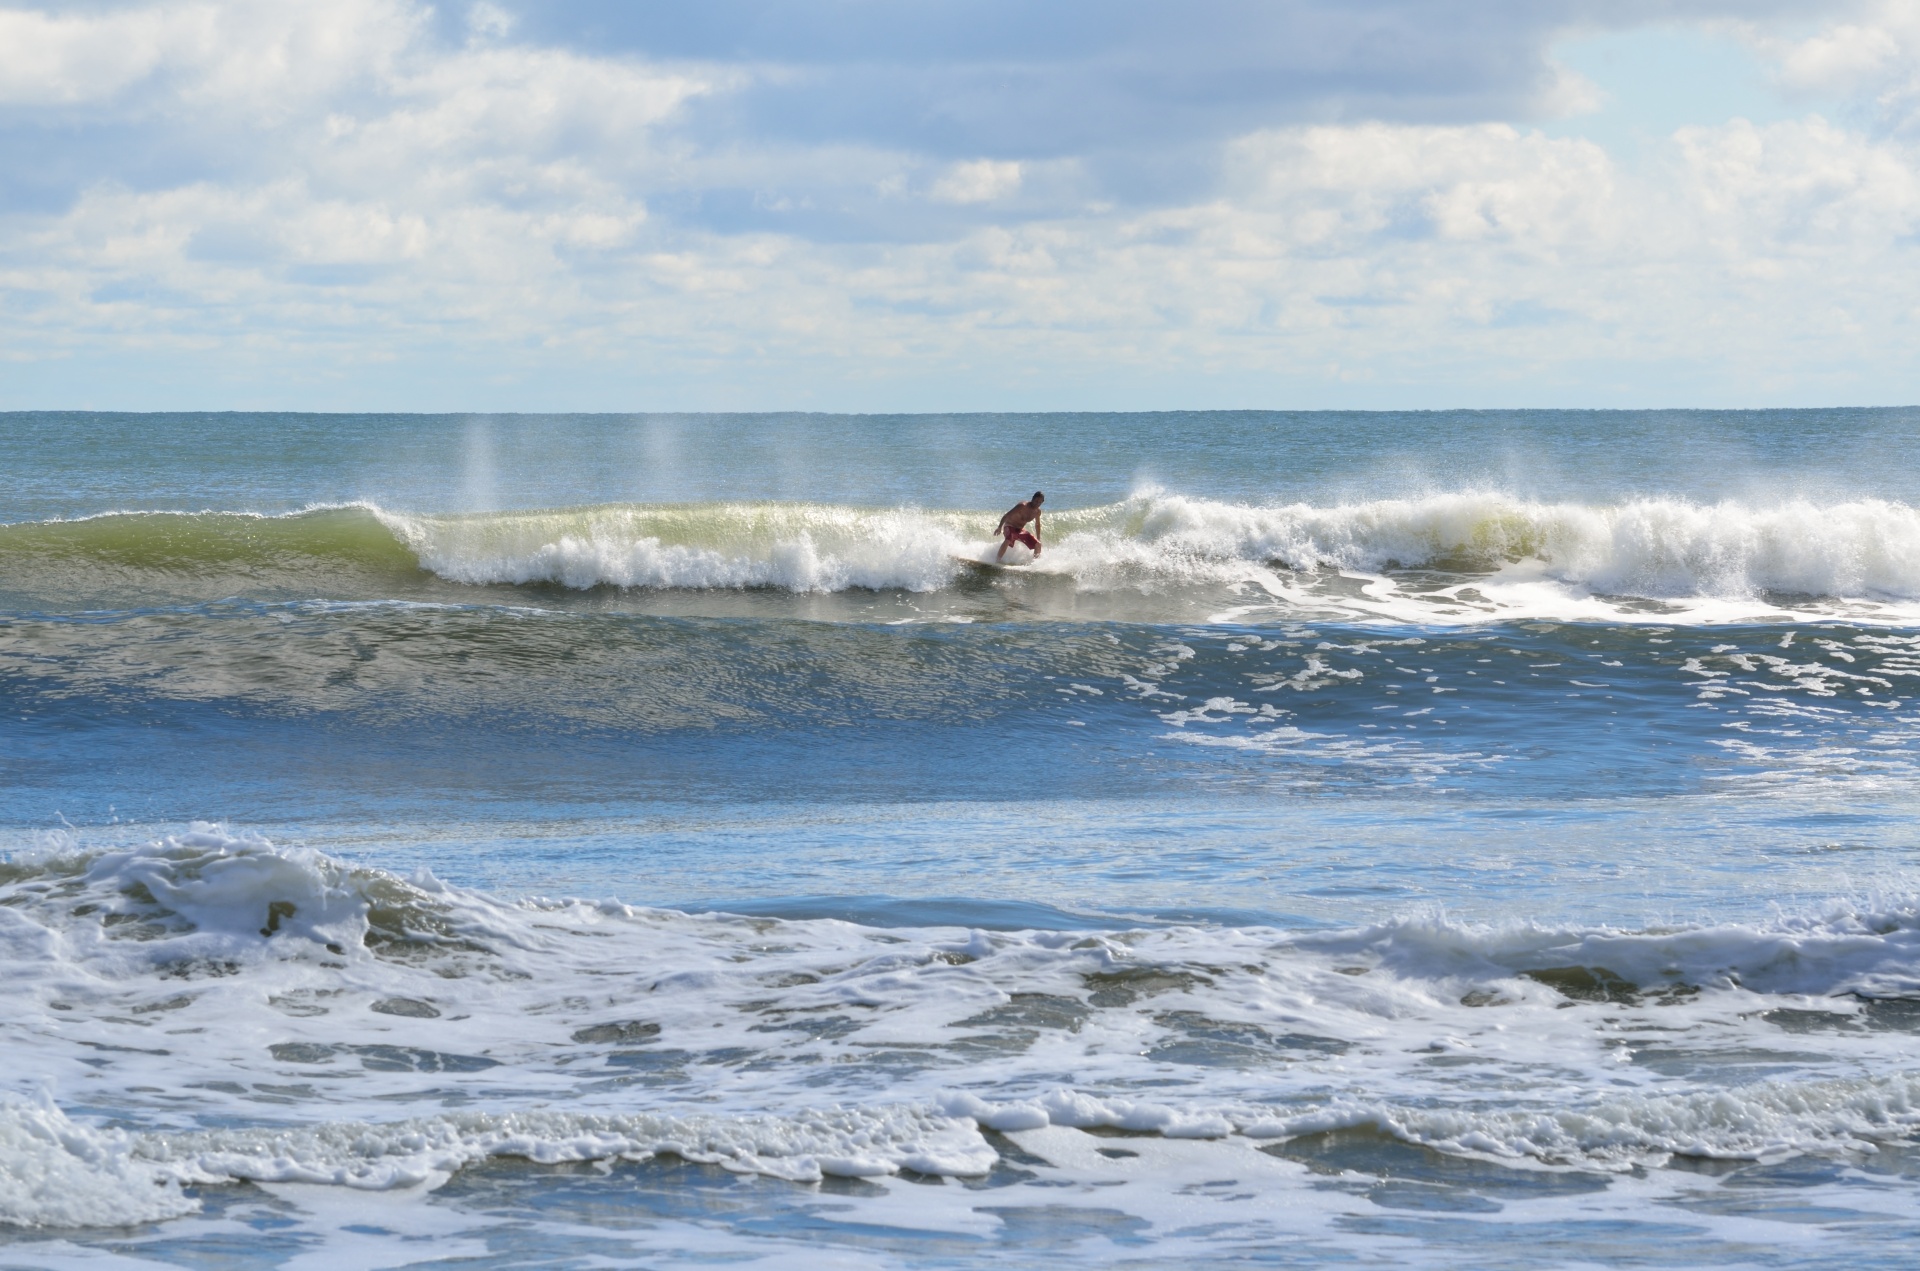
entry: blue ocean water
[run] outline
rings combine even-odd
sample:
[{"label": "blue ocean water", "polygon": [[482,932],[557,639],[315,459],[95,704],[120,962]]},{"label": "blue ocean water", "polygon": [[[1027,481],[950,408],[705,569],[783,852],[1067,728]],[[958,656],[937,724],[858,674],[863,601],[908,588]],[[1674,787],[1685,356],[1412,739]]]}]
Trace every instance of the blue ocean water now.
[{"label": "blue ocean water", "polygon": [[[937,416],[411,416],[14,414],[0,431],[0,925],[11,1092],[0,1111],[0,1265],[415,1265],[977,1265],[1102,1264],[1901,1265],[1920,1219],[1915,759],[1920,758],[1920,480],[1909,467],[1920,410]],[[992,569],[994,519],[1037,486],[1047,490],[1043,553]]]}]

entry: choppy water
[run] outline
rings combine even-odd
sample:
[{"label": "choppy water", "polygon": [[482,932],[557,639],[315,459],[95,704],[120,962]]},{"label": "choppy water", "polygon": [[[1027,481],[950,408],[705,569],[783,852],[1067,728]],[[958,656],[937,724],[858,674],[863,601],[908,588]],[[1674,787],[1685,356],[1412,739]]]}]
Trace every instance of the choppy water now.
[{"label": "choppy water", "polygon": [[[1905,1265],[1920,1227],[1920,897],[1915,874],[1920,648],[1920,411],[1777,413],[538,418],[17,415],[0,418],[0,1013],[0,1265],[399,1266],[452,1256],[476,1265],[1403,1265]],[[1039,485],[1049,492],[1045,554],[1015,570],[980,569],[998,511]]]}]

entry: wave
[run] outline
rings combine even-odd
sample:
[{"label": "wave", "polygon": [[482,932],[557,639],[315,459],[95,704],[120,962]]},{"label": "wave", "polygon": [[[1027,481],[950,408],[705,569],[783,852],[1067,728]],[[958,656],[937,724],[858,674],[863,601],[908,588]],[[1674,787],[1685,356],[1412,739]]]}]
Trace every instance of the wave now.
[{"label": "wave", "polygon": [[281,515],[218,511],[191,512],[155,511],[116,512],[81,518],[0,525],[0,565],[15,569],[37,563],[70,563],[131,572],[178,573],[264,573],[307,564],[330,564],[339,569],[418,570],[419,565],[371,505],[321,506]]},{"label": "wave", "polygon": [[1408,1142],[1463,1156],[1620,1170],[1665,1163],[1675,1156],[1719,1160],[1776,1160],[1796,1156],[1872,1152],[1880,1144],[1910,1138],[1920,1127],[1920,1073],[1902,1073],[1821,1081],[1772,1081],[1739,1088],[1660,1095],[1615,1096],[1573,1108],[1453,1109],[1410,1108],[1342,1102],[1313,1112],[1249,1124],[1241,1130],[1250,1137],[1286,1138],[1344,1128],[1373,1128]]},{"label": "wave", "polygon": [[967,524],[991,525],[991,516],[878,510],[804,504],[716,504],[710,505],[618,506],[458,517],[411,517],[382,512],[382,519],[428,570],[448,580],[465,583],[551,583],[579,589],[598,587],[699,589],[769,587],[799,592],[835,592],[852,588],[933,591],[951,581]]},{"label": "wave", "polygon": [[117,1227],[181,1216],[198,1208],[183,1185],[248,1182],[321,1184],[372,1190],[440,1185],[460,1170],[490,1159],[512,1158],[544,1165],[667,1157],[795,1182],[913,1174],[974,1179],[991,1173],[1002,1157],[981,1131],[1014,1134],[1053,1127],[1197,1140],[1241,1138],[1266,1143],[1361,1128],[1460,1157],[1619,1172],[1685,1158],[1741,1161],[1868,1152],[1920,1130],[1920,1072],[1821,1081],[1769,1081],[1736,1090],[1667,1095],[1617,1095],[1572,1108],[1440,1109],[1343,1099],[1281,1117],[1248,1104],[1189,1109],[1058,1088],[1034,1099],[995,1103],[961,1091],[920,1106],[817,1110],[779,1117],[576,1113],[545,1110],[441,1113],[409,1120],[134,1134],[79,1125],[50,1103],[0,1102],[0,1220],[22,1227]]},{"label": "wave", "polygon": [[[1671,600],[1756,598],[1774,594],[1898,601],[1920,599],[1920,510],[1886,501],[1700,504],[1658,497],[1608,505],[1533,502],[1489,491],[1333,505],[1252,506],[1154,491],[1106,506],[1050,513],[1047,548],[1034,573],[1067,577],[1089,590],[1185,583],[1253,583],[1275,592],[1299,586],[1297,575],[1328,569],[1363,574],[1425,570],[1472,576],[1496,585],[1546,583],[1587,594]],[[954,557],[991,559],[990,513],[778,503],[599,506],[480,514],[416,515],[365,505],[317,508],[278,517],[222,513],[125,513],[0,527],[0,571],[64,562],[135,574],[215,575],[238,581],[342,571],[395,582],[422,573],[457,585],[544,584],[576,589],[775,589],[811,594],[859,589],[932,592],[973,576]]]},{"label": "wave", "polygon": [[[780,926],[792,935],[862,933],[867,929],[835,919],[783,919],[640,909],[612,901],[513,901],[445,883],[424,867],[408,877],[205,822],[185,832],[125,846],[83,847],[68,834],[0,860],[0,908],[9,948],[21,958],[80,958],[95,975],[122,977],[201,964],[261,965],[367,953],[379,957],[404,944],[403,963],[435,950],[539,960],[553,948],[554,914],[635,924],[628,937],[672,940],[662,926],[687,925],[712,940],[725,940],[729,923],[750,934]],[[1920,897],[1903,894],[1868,900],[1837,900],[1807,913],[1781,913],[1765,924],[1678,925],[1642,930],[1519,922],[1466,924],[1439,913],[1415,914],[1360,928],[1292,933],[1268,928],[1198,928],[1163,924],[1125,935],[1176,945],[1225,939],[1387,976],[1449,999],[1456,988],[1495,985],[1555,1003],[1568,997],[1610,1001],[1703,989],[1781,995],[1920,1000]],[[1066,962],[1111,963],[1114,949],[1084,935],[1084,918],[1066,928],[992,934],[963,928],[930,928],[936,944],[957,935],[971,957],[1027,939],[1036,950],[1067,949]]]},{"label": "wave", "polygon": [[[551,1162],[678,1157],[796,1181],[895,1174],[984,1175],[1001,1159],[990,1136],[1059,1127],[1267,1143],[1362,1127],[1451,1154],[1616,1172],[1682,1155],[1744,1160],[1855,1152],[1920,1131],[1920,1075],[1907,1069],[1920,996],[1920,902],[1841,903],[1764,923],[1635,930],[1538,924],[1470,925],[1427,914],[1340,932],[1193,926],[988,932],[960,927],[870,929],[849,922],[687,914],[602,902],[508,899],[205,826],[149,842],[97,849],[64,839],[0,863],[0,940],[10,971],[1,993],[13,1070],[30,1080],[73,1081],[92,1112],[119,1107],[114,1129],[79,1121],[44,1096],[0,1099],[0,1223],[64,1228],[153,1221],[193,1207],[182,1186],[239,1179],[383,1188],[430,1185],[489,1157]],[[1504,1095],[1451,1085],[1435,1054],[1501,1065]],[[203,1124],[180,1126],[175,1102],[147,1103],[152,1092],[194,1092]],[[1665,1075],[1649,1079],[1622,1061],[1648,1046]]]},{"label": "wave", "polygon": [[638,1113],[596,1115],[538,1110],[452,1113],[387,1123],[337,1122],[312,1126],[138,1134],[77,1124],[49,1100],[33,1101],[0,1101],[0,1224],[47,1228],[124,1226],[182,1216],[199,1208],[182,1185],[251,1182],[326,1184],[373,1190],[438,1185],[460,1169],[490,1158],[508,1157],[548,1164],[669,1157],[797,1182],[819,1182],[823,1177],[864,1178],[902,1173],[964,1177],[988,1174],[998,1158],[973,1121],[919,1106],[821,1110],[783,1117],[673,1116]]},{"label": "wave", "polygon": [[1725,1160],[1750,1160],[1873,1150],[1880,1143],[1907,1138],[1920,1128],[1920,1072],[1832,1080],[1759,1082],[1745,1088],[1659,1095],[1615,1095],[1576,1107],[1503,1109],[1411,1107],[1344,1097],[1307,1110],[1279,1116],[1243,1105],[1218,1109],[1176,1109],[1151,1102],[1095,1097],[1062,1088],[1035,1100],[993,1104],[963,1093],[941,1100],[940,1110],[1006,1133],[1052,1125],[1083,1129],[1113,1129],[1178,1138],[1221,1138],[1235,1134],[1258,1140],[1282,1140],[1364,1127],[1410,1143],[1466,1157],[1615,1170],[1662,1164],[1675,1156]]},{"label": "wave", "polygon": [[[1259,507],[1153,492],[1107,506],[1054,513],[1048,518],[1052,548],[1035,564],[1097,588],[1141,580],[1232,581],[1258,576],[1245,568],[1363,572],[1422,569],[1485,574],[1535,560],[1553,580],[1603,593],[1661,598],[1747,598],[1774,591],[1828,597],[1920,598],[1920,511],[1881,500],[1763,507],[1651,499],[1610,506],[1535,503],[1481,492],[1341,505]],[[427,569],[463,583],[555,583],[571,587],[777,587],[795,591],[834,591],[854,587],[931,591],[955,580],[954,555],[988,556],[977,536],[992,514],[863,509],[801,504],[606,506],[453,518],[375,514]]]},{"label": "wave", "polygon": [[546,1110],[442,1113],[408,1120],[135,1134],[80,1125],[47,1101],[0,1103],[0,1220],[19,1227],[60,1228],[126,1226],[182,1216],[199,1208],[182,1186],[237,1182],[321,1184],[373,1190],[440,1185],[456,1172],[489,1159],[520,1159],[544,1165],[669,1157],[800,1183],[911,1174],[978,1179],[1003,1159],[983,1130],[1015,1135],[1052,1127],[1198,1140],[1240,1138],[1268,1144],[1361,1128],[1457,1157],[1610,1172],[1662,1166],[1674,1158],[1772,1162],[1797,1156],[1868,1153],[1920,1130],[1920,1073],[1901,1073],[1820,1081],[1768,1081],[1738,1089],[1671,1095],[1617,1095],[1574,1107],[1436,1109],[1345,1099],[1280,1117],[1245,1104],[1195,1110],[1058,1088],[1036,1099],[996,1103],[958,1092],[924,1105],[825,1110],[778,1117],[571,1113]]}]

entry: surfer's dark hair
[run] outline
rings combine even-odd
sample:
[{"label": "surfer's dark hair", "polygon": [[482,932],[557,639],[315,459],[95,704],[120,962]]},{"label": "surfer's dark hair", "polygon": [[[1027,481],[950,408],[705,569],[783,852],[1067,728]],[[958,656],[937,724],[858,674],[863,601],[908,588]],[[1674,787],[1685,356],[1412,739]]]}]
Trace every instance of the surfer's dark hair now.
[{"label": "surfer's dark hair", "polygon": [[1038,502],[1044,500],[1044,492],[1036,491],[1032,497],[1032,501]]}]

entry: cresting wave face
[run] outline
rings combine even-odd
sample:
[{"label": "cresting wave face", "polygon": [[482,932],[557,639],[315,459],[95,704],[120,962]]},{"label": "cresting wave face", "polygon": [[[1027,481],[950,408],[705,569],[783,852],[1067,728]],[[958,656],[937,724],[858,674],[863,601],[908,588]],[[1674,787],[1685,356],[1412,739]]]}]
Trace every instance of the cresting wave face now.
[{"label": "cresting wave face", "polygon": [[[1806,616],[1904,620],[1920,599],[1920,514],[1907,504],[1881,501],[1698,504],[1668,497],[1601,506],[1525,501],[1490,492],[1331,505],[1250,506],[1154,491],[1102,507],[1048,512],[1048,550],[1019,581],[1043,612],[1061,602],[1045,589],[1063,582],[1072,596],[1141,597],[1154,618],[1153,598],[1184,592],[1191,606],[1242,615],[1267,608],[1431,622],[1524,618],[1616,618],[1650,611],[1661,620]],[[695,592],[765,589],[800,594],[895,591],[929,596],[982,582],[954,557],[989,560],[991,514],[756,502],[752,504],[602,505],[562,510],[426,516],[352,505],[271,517],[224,513],[129,513],[0,527],[0,589],[44,601],[151,594],[205,600],[230,594],[459,599],[462,588],[492,585]]]},{"label": "cresting wave face", "polygon": [[782,921],[555,900],[510,901],[202,827],[184,835],[109,849],[58,843],[0,866],[0,929],[11,970],[0,991],[11,1059],[117,1110],[123,1129],[85,1129],[45,1099],[0,1105],[0,1223],[56,1227],[145,1222],[191,1209],[179,1186],[242,1179],[389,1188],[431,1183],[495,1155],[550,1162],[671,1156],[784,1178],[990,1175],[1014,1149],[988,1135],[1090,1127],[1299,1153],[1318,1135],[1359,1127],[1459,1156],[1608,1173],[1685,1156],[1746,1160],[1869,1152],[1920,1127],[1920,1075],[1910,1065],[1920,979],[1920,911],[1909,897],[1842,905],[1769,923],[1650,931],[1459,925],[1435,916],[1319,933],[1180,927],[1076,932],[864,927],[837,921]]}]

